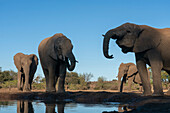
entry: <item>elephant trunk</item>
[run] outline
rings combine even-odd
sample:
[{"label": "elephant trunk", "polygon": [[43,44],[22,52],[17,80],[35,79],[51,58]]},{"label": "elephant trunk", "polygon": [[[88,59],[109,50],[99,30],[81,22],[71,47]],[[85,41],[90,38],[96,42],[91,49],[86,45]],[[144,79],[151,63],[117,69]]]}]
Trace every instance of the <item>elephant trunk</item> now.
[{"label": "elephant trunk", "polygon": [[115,37],[115,33],[113,28],[112,30],[109,30],[106,34],[105,36],[104,34],[103,48],[103,53],[105,57],[110,59],[113,58],[113,55],[109,55],[108,53],[109,49],[109,45],[110,39],[111,38]]},{"label": "elephant trunk", "polygon": [[[73,71],[75,67],[76,63],[75,57],[72,52],[69,54],[68,53],[67,66],[69,71]],[[70,60],[71,66],[69,63]],[[69,60],[69,61],[68,62],[68,60]]]},{"label": "elephant trunk", "polygon": [[23,80],[24,84],[23,82],[24,88],[22,89],[28,91],[31,90],[30,87],[30,83],[29,78],[30,80],[30,73],[31,75],[30,70],[30,66],[27,66],[23,69],[26,69],[24,71],[25,77],[24,75],[25,83]]}]

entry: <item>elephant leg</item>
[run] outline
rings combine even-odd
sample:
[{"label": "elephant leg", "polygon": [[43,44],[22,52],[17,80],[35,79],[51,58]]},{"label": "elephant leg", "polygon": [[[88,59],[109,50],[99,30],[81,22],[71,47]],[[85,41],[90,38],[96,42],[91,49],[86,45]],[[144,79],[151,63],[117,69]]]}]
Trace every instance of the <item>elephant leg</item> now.
[{"label": "elephant leg", "polygon": [[65,81],[66,71],[66,67],[65,63],[63,63],[60,65],[59,72],[59,79],[58,88],[58,92],[62,93],[65,92],[65,86],[64,88]]},{"label": "elephant leg", "polygon": [[141,85],[139,86],[139,90],[141,93],[143,89]]},{"label": "elephant leg", "polygon": [[22,90],[22,85],[21,87],[22,83],[21,85],[22,81],[22,76],[21,78],[22,75],[20,71],[18,69],[18,83],[17,84],[18,90]]},{"label": "elephant leg", "polygon": [[126,73],[123,77],[122,82],[121,80],[120,91],[121,93],[123,91],[123,87],[126,81],[127,74]]},{"label": "elephant leg", "polygon": [[21,85],[22,91],[24,89],[25,79],[25,74],[23,72],[21,75]]},{"label": "elephant leg", "polygon": [[29,85],[31,86],[29,86],[31,91],[32,87],[32,85],[34,74],[33,72],[33,76],[32,74],[30,78],[29,76]]},{"label": "elephant leg", "polygon": [[46,83],[46,92],[49,92],[49,71],[46,69],[42,67],[45,77]]},{"label": "elephant leg", "polygon": [[146,63],[145,62],[141,60],[137,60],[136,64],[137,64],[138,71],[141,79],[144,91],[143,94],[144,96],[151,95],[152,94],[151,89],[151,87],[150,82],[148,78],[148,74],[146,66]]},{"label": "elephant leg", "polygon": [[160,96],[164,95],[163,92],[163,90],[161,80],[161,71],[163,67],[163,64],[161,58],[157,52],[153,51],[151,51],[149,55],[148,55],[152,71],[153,79],[153,87],[154,91],[153,96]]},{"label": "elephant leg", "polygon": [[25,78],[24,89],[22,90],[26,91],[30,91],[29,76],[28,74],[25,74]]},{"label": "elephant leg", "polygon": [[119,78],[118,76],[118,91],[120,92],[121,80],[120,76]]},{"label": "elephant leg", "polygon": [[56,77],[55,79],[56,73],[56,66],[50,66],[48,70],[49,72],[49,76],[47,78],[48,83],[47,81],[48,87],[49,88],[45,90],[48,92],[48,91],[51,92],[56,92],[56,86],[55,88],[56,84]]},{"label": "elephant leg", "polygon": [[129,79],[128,77],[128,91],[131,91],[131,89],[134,77],[130,77]]}]

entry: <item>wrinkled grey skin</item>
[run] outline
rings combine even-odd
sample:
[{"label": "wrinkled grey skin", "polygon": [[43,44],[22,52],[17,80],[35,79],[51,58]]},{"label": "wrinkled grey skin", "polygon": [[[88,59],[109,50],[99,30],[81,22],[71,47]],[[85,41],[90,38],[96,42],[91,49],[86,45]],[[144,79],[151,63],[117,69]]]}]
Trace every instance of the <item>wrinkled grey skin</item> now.
[{"label": "wrinkled grey skin", "polygon": [[31,85],[33,80],[34,75],[36,71],[38,63],[38,59],[36,55],[34,54],[26,55],[22,53],[17,53],[14,57],[14,63],[18,71],[18,85],[17,83],[18,90],[30,91],[32,89]]},{"label": "wrinkled grey skin", "polygon": [[[118,78],[118,91],[122,92],[123,91],[123,87],[124,83],[126,83],[127,80],[128,82],[128,90],[131,91],[131,87],[133,82],[140,85],[140,91],[142,90],[142,86],[141,88],[142,83],[136,66],[134,63],[121,63],[119,67]],[[149,76],[149,73],[148,74]]]},{"label": "wrinkled grey skin", "polygon": [[40,44],[38,48],[39,55],[41,63],[42,68],[46,79],[46,92],[55,92],[56,90],[55,86],[59,77],[58,92],[65,92],[64,86],[66,73],[66,69],[67,67],[69,71],[73,71],[75,67],[76,63],[76,60],[74,55],[72,52],[73,46],[71,42],[67,37],[60,33],[58,33],[51,37],[44,39]]},{"label": "wrinkled grey skin", "polygon": [[109,44],[110,39],[112,39],[116,40],[116,44],[121,48],[123,53],[134,52],[135,54],[137,67],[142,81],[143,87],[144,90],[143,95],[150,95],[152,94],[150,81],[148,79],[146,64],[150,65],[153,75],[153,87],[154,91],[153,96],[159,96],[163,95],[163,90],[161,82],[161,69],[165,70],[169,75],[170,73],[170,45],[169,47],[170,41],[170,28],[160,29],[159,29],[144,25],[138,25],[130,23],[126,23],[114,29],[109,30],[104,36],[103,49],[104,56],[107,58],[113,58],[113,56],[108,54]]}]

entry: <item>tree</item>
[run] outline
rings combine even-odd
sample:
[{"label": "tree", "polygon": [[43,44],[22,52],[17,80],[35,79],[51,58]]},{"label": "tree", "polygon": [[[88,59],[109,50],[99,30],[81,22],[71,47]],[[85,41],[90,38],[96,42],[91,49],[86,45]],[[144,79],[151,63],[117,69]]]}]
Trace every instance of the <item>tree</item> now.
[{"label": "tree", "polygon": [[106,78],[102,76],[100,77],[98,77],[98,82],[102,82],[106,81]]},{"label": "tree", "polygon": [[40,74],[39,76],[38,74],[37,77],[33,80],[37,83],[39,83],[41,78]]},{"label": "tree", "polygon": [[66,74],[65,83],[66,85],[75,84],[79,84],[80,82],[79,78],[78,73],[74,72],[67,72]]},{"label": "tree", "polygon": [[102,76],[97,78],[99,79],[98,80],[96,89],[103,89],[104,87],[104,81],[106,81],[106,78]]},{"label": "tree", "polygon": [[43,77],[40,81],[40,83],[45,83],[46,81],[45,77],[44,79]]},{"label": "tree", "polygon": [[161,78],[163,82],[168,83],[170,82],[170,78],[169,74],[165,71],[161,71]]},{"label": "tree", "polygon": [[91,73],[82,73],[84,74],[80,74],[80,77],[84,78],[85,82],[89,82],[90,80],[93,76],[93,74]]},{"label": "tree", "polygon": [[9,81],[14,80],[15,76],[17,76],[17,75],[14,71],[10,70],[11,71],[6,71],[0,72],[0,83],[4,83],[5,81]]}]

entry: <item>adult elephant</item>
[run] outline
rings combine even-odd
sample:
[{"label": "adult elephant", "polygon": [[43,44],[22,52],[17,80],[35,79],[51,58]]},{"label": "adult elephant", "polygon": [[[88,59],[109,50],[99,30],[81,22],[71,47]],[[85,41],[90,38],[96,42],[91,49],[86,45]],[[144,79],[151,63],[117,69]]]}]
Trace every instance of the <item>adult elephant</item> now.
[{"label": "adult elephant", "polygon": [[18,70],[18,86],[17,84],[18,90],[30,91],[32,89],[31,85],[33,80],[34,75],[36,71],[38,63],[38,59],[36,55],[34,54],[26,55],[22,53],[17,53],[14,57],[14,63],[15,65]]},{"label": "adult elephant", "polygon": [[41,63],[42,68],[46,79],[46,92],[55,92],[56,90],[56,88],[55,87],[59,76],[58,92],[65,92],[64,86],[66,73],[66,69],[67,67],[69,71],[73,71],[75,67],[76,63],[76,60],[74,55],[72,52],[73,46],[70,40],[65,36],[61,33],[57,33],[51,37],[44,39],[40,44],[38,48],[39,55]]},{"label": "adult elephant", "polygon": [[137,68],[135,64],[133,63],[121,63],[119,67],[118,78],[118,91],[122,92],[124,83],[126,83],[127,80],[128,82],[128,89],[130,92],[132,84],[134,82],[135,84],[139,84],[140,86],[140,90],[142,90],[141,85],[142,87],[142,84]]},{"label": "adult elephant", "polygon": [[161,69],[165,70],[169,75],[170,73],[170,51],[168,51],[170,48],[169,44],[170,42],[170,28],[160,29],[155,28],[145,25],[138,25],[130,23],[126,23],[114,29],[109,30],[104,36],[103,48],[104,56],[107,58],[113,58],[113,56],[108,54],[109,44],[110,38],[116,40],[117,45],[121,48],[123,53],[132,52],[136,53],[135,54],[137,67],[142,81],[143,87],[144,90],[143,95],[150,95],[152,94],[151,89],[150,80],[149,82],[147,71],[146,64],[150,64],[153,76],[153,85],[154,91],[153,95],[155,96],[159,96],[163,95],[163,90],[161,82]]}]

